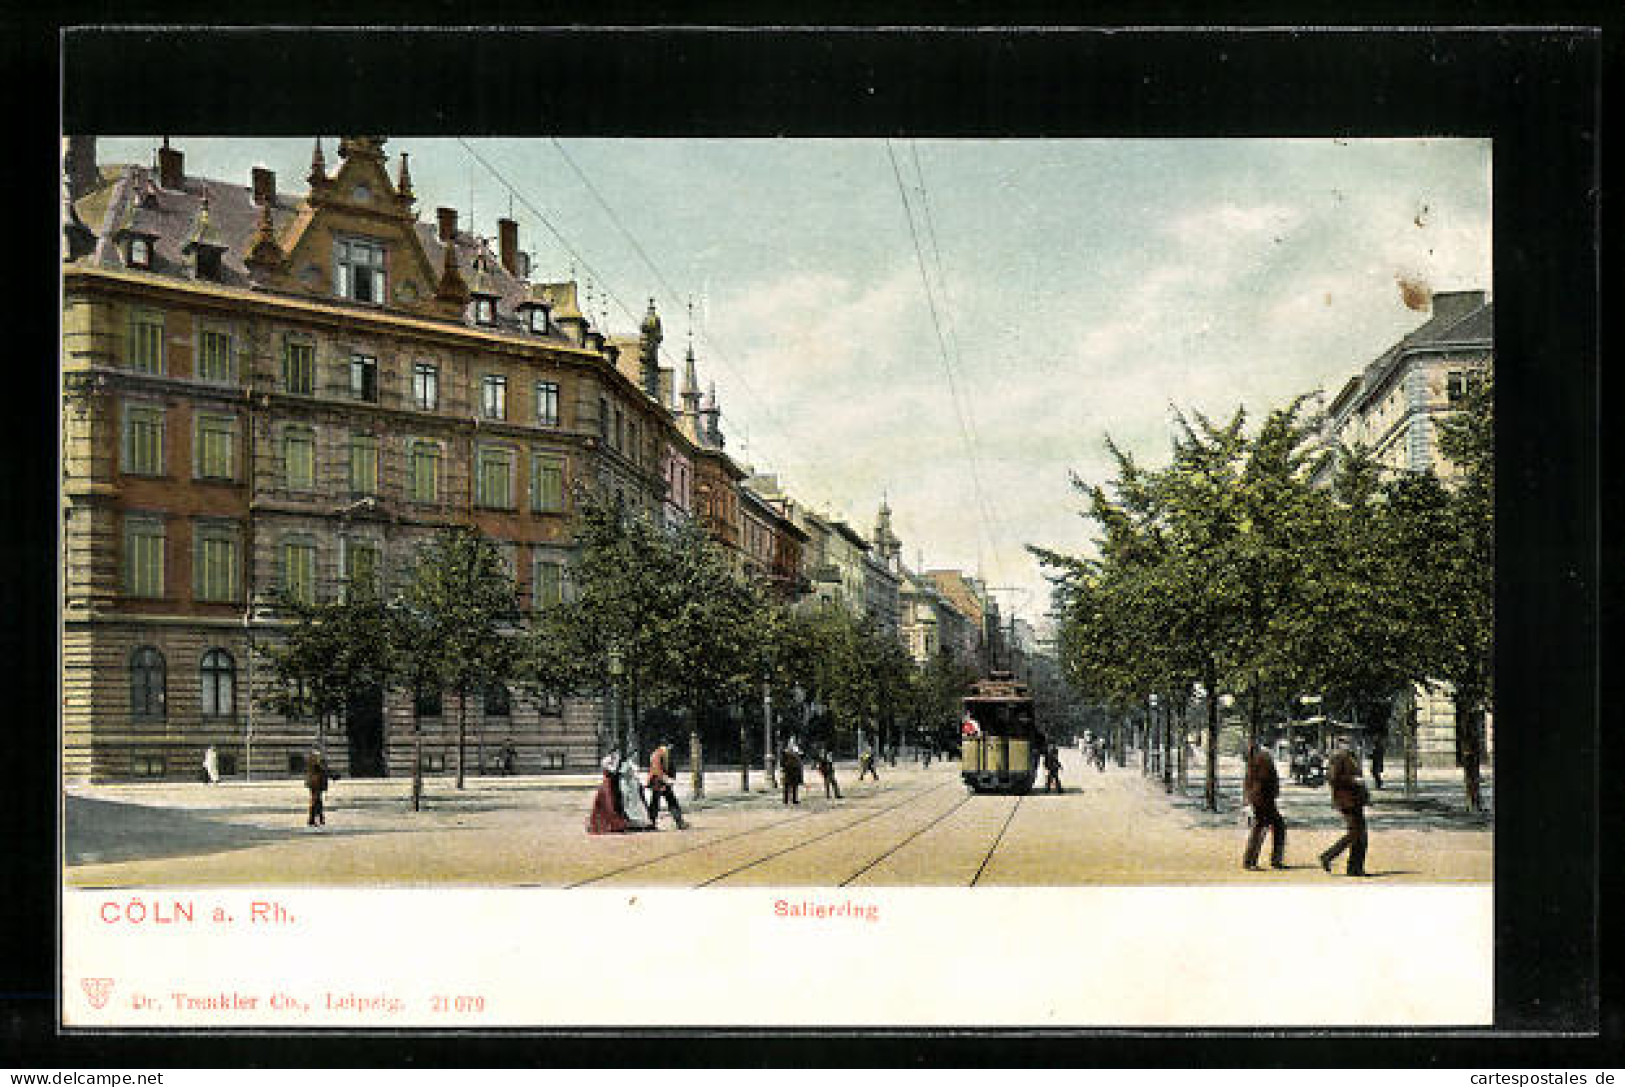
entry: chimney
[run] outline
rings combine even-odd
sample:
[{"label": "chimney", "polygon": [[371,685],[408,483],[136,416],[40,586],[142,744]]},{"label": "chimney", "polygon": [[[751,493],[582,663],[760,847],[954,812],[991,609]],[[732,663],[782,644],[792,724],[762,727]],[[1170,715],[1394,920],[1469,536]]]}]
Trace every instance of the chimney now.
[{"label": "chimney", "polygon": [[160,184],[164,189],[182,190],[184,181],[184,158],[183,153],[170,147],[168,137],[163,137],[163,143],[158,152]]},{"label": "chimney", "polygon": [[70,200],[75,201],[96,188],[99,182],[99,174],[96,155],[96,140],[94,136],[70,136],[64,164]]},{"label": "chimney", "polygon": [[1434,293],[1432,297],[1432,314],[1435,319],[1454,320],[1464,317],[1484,305],[1484,290],[1479,290]]},{"label": "chimney", "polygon": [[498,222],[499,232],[499,246],[500,262],[510,275],[517,277],[520,275],[518,245],[518,223],[510,218],[500,218]]},{"label": "chimney", "polygon": [[253,201],[256,205],[274,204],[276,193],[275,175],[273,171],[263,167],[252,167],[251,176],[251,182]]},{"label": "chimney", "polygon": [[441,241],[449,244],[454,240],[458,227],[458,213],[455,208],[439,207],[437,211],[439,237]]}]

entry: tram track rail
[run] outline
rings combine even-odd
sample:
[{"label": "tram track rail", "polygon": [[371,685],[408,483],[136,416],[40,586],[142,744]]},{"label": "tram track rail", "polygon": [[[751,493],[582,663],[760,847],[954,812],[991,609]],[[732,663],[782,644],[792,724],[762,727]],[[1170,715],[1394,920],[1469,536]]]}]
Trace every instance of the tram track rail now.
[{"label": "tram track rail", "polygon": [[968,885],[973,887],[977,885],[1003,840],[1007,831],[1022,803],[1025,798],[1026,794],[1019,794],[993,842],[987,851],[975,875]]},{"label": "tram track rail", "polygon": [[[756,826],[638,861],[563,885],[561,889],[568,890],[580,888],[676,858],[754,835],[767,833],[775,829],[831,813],[828,809],[822,811],[806,811],[760,826]],[[871,815],[753,862],[735,871],[742,871],[773,857],[830,836],[841,831],[897,809],[940,789],[940,785],[913,792],[906,798]],[[696,885],[702,887],[735,873],[730,872]]]},{"label": "tram track rail", "polygon": [[918,838],[964,808],[972,800],[972,795],[968,794],[954,805],[928,822],[888,849],[876,856],[861,868],[836,885],[840,887],[846,887],[862,876]]},{"label": "tram track rail", "polygon": [[946,782],[927,789],[919,791],[902,801],[880,809],[864,817],[760,857],[694,885],[696,889],[706,887],[806,847],[848,831],[937,793],[955,783]]}]

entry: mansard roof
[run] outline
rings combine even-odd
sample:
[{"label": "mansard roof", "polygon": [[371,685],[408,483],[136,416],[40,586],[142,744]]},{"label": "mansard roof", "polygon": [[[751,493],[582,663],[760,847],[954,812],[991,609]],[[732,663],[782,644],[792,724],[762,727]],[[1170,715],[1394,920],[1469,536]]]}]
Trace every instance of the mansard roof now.
[{"label": "mansard roof", "polygon": [[[76,201],[72,210],[96,239],[89,252],[70,263],[83,267],[127,271],[121,237],[134,231],[154,238],[152,264],[138,274],[181,280],[197,280],[196,264],[186,254],[187,243],[197,239],[205,194],[208,202],[207,241],[222,247],[219,271],[207,281],[238,289],[257,289],[343,304],[343,300],[301,282],[296,269],[285,284],[257,283],[245,259],[257,235],[262,211],[249,185],[187,175],[176,189],[159,187],[156,172],[138,164],[102,168],[104,184]],[[485,238],[460,229],[451,240],[456,264],[465,281],[497,297],[496,329],[559,344],[571,344],[570,338],[553,323],[546,335],[533,334],[517,309],[524,302],[552,304],[555,321],[580,316],[574,283],[531,284],[506,271]],[[348,169],[363,167],[357,156],[311,196],[276,191],[269,203],[272,230],[283,250],[290,255],[311,230],[320,229],[325,209],[341,212],[350,206],[331,192]],[[431,277],[418,301],[405,304],[393,299],[382,310],[444,320],[449,318],[430,309],[447,248],[434,223],[421,222],[409,213],[402,222],[422,255],[420,275]],[[395,201],[393,187],[382,195],[384,201]],[[452,323],[473,323],[466,312]]]}]

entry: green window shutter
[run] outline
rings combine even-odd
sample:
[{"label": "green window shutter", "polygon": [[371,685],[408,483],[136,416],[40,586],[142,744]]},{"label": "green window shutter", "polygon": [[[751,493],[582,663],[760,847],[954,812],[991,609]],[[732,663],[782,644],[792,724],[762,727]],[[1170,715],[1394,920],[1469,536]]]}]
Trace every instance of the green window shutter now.
[{"label": "green window shutter", "polygon": [[310,431],[302,429],[290,429],[284,432],[283,442],[286,486],[290,489],[307,490],[314,488],[314,437]]},{"label": "green window shutter", "polygon": [[163,373],[163,320],[161,316],[143,313],[132,316],[130,337],[129,360],[132,369],[146,373],[159,374]]},{"label": "green window shutter", "polygon": [[163,473],[163,409],[131,406],[125,410],[124,472],[134,474],[159,475]]},{"label": "green window shutter", "polygon": [[289,393],[300,395],[312,395],[314,391],[315,351],[314,345],[289,341],[284,343],[284,386]]},{"label": "green window shutter", "polygon": [[371,495],[376,493],[378,477],[377,448],[376,440],[370,436],[357,435],[352,437],[350,449],[350,489],[353,494]]},{"label": "green window shutter", "polygon": [[289,596],[298,601],[308,604],[313,603],[315,598],[315,545],[305,541],[290,541],[284,545],[284,587]]},{"label": "green window shutter", "polygon": [[232,378],[231,367],[231,337],[226,333],[215,331],[203,331],[201,337],[199,367],[198,375],[202,380],[217,381],[228,381]]},{"label": "green window shutter", "polygon": [[126,555],[125,586],[127,595],[142,598],[155,598],[163,596],[164,550],[165,537],[162,525],[149,523],[137,523],[126,526]]},{"label": "green window shutter", "polygon": [[562,463],[554,457],[537,456],[533,458],[531,488],[533,510],[539,512],[556,512],[562,509],[563,481]]}]

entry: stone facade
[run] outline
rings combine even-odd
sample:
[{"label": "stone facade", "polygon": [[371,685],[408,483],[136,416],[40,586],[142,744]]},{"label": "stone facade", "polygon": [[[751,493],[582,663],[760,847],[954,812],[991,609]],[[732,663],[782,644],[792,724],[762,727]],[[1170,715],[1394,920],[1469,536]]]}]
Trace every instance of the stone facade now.
[{"label": "stone facade", "polygon": [[[527,608],[555,590],[573,553],[572,490],[581,483],[657,517],[688,510],[688,472],[708,468],[718,536],[737,546],[737,470],[721,451],[714,399],[703,429],[685,427],[658,365],[660,329],[652,308],[634,344],[609,342],[578,309],[575,283],[530,283],[513,220],[500,221],[500,254],[441,209],[435,224],[418,223],[406,161],[391,179],[381,137],[346,137],[331,177],[318,143],[306,194],[291,197],[259,170],[248,186],[185,176],[182,152],[165,146],[157,173],[138,166],[78,170],[67,201],[62,323],[63,771],[70,779],[197,775],[205,747],[215,745],[228,772],[273,773],[295,773],[305,751],[321,743],[340,774],[407,773],[413,756],[413,700],[392,692],[356,709],[345,732],[319,737],[310,721],[283,721],[256,703],[270,680],[253,647],[278,636],[277,592],[296,587],[326,598],[364,563],[398,589],[419,544],[447,525],[473,524],[498,543]],[[592,699],[535,707],[515,694],[469,704],[469,765],[511,739],[524,772],[594,766],[601,707]],[[421,721],[429,769],[455,769],[455,697]]]}]

